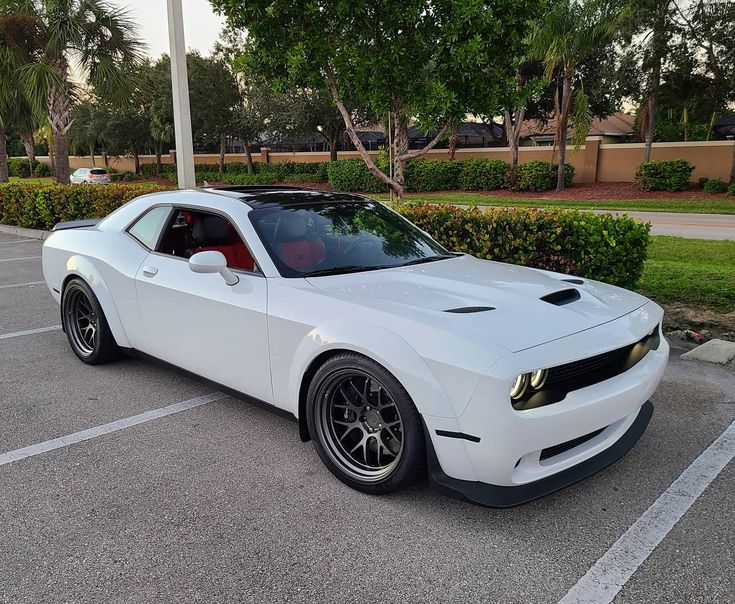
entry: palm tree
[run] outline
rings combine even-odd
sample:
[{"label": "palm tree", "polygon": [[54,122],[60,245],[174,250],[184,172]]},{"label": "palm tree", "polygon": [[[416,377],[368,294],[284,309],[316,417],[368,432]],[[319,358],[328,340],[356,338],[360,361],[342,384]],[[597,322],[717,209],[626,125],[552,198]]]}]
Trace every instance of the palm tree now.
[{"label": "palm tree", "polygon": [[53,149],[57,182],[69,182],[69,146],[68,133],[72,123],[72,103],[74,96],[74,84],[69,80],[72,67],[96,90],[102,91],[106,96],[123,101],[131,89],[130,75],[141,57],[141,45],[136,36],[136,28],[125,10],[114,8],[102,0],[0,0],[0,18],[6,23],[1,35],[6,36],[8,46],[22,47],[20,38],[30,30],[33,35],[33,47],[28,51],[29,59],[18,68],[20,80],[29,98],[35,106],[46,108],[53,138]]},{"label": "palm tree", "polygon": [[586,136],[585,124],[589,124],[589,111],[583,89],[574,89],[577,76],[577,65],[587,57],[597,48],[611,40],[616,31],[623,12],[621,0],[559,0],[553,4],[540,21],[534,24],[528,37],[529,58],[543,62],[546,77],[549,81],[557,74],[558,84],[555,96],[556,129],[555,142],[559,148],[559,163],[557,175],[557,192],[564,189],[564,167],[566,159],[567,133],[571,115],[579,116],[577,135]]}]

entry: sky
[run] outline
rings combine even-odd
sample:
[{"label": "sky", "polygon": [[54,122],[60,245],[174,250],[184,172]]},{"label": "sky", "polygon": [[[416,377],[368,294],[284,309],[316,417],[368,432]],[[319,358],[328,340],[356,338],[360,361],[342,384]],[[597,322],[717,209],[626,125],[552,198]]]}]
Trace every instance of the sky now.
[{"label": "sky", "polygon": [[[140,38],[147,45],[146,54],[153,58],[157,58],[162,54],[169,51],[167,12],[167,0],[109,0],[110,4],[130,10],[131,16],[138,25]],[[215,14],[208,0],[182,0],[185,35],[187,49],[198,50],[205,54],[209,53],[224,24],[224,19]]]}]

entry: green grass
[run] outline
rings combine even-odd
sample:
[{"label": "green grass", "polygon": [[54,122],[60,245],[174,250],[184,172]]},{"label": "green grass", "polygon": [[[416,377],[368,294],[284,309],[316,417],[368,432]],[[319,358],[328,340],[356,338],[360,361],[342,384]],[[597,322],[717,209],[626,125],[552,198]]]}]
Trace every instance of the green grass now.
[{"label": "green grass", "polygon": [[[563,208],[585,210],[591,209],[633,211],[651,211],[691,213],[735,214],[735,197],[728,196],[720,198],[698,199],[675,199],[671,198],[618,200],[578,200],[546,199],[488,195],[468,192],[466,193],[424,193],[408,194],[405,200],[439,203],[471,205],[533,207]],[[376,195],[381,199],[388,199],[388,195]]]},{"label": "green grass", "polygon": [[722,312],[730,312],[735,310],[735,241],[713,241],[660,236],[654,236],[650,245],[642,279],[639,287],[640,291],[661,303],[680,303],[692,309],[707,308]]},{"label": "green grass", "polygon": [[12,183],[17,182],[21,182],[27,184],[51,184],[54,182],[52,177],[35,178],[26,178],[10,177],[9,180]]}]

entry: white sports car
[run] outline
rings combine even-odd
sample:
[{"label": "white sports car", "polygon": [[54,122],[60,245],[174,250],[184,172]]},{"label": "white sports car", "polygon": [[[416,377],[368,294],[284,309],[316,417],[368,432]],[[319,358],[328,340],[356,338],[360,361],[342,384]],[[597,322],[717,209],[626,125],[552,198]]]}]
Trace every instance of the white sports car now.
[{"label": "white sports car", "polygon": [[482,505],[508,507],[542,496],[596,472],[624,455],[644,432],[653,411],[649,398],[660,382],[670,352],[661,332],[662,308],[640,295],[595,281],[451,253],[418,228],[382,204],[361,196],[277,187],[232,187],[159,193],[136,198],[102,220],[60,223],[43,245],[43,270],[48,286],[61,307],[62,323],[72,349],[81,360],[92,365],[112,360],[123,351],[156,358],[297,419],[303,441],[311,439],[325,465],[343,482],[366,493],[386,493],[405,486],[428,469],[430,483],[443,493]]}]

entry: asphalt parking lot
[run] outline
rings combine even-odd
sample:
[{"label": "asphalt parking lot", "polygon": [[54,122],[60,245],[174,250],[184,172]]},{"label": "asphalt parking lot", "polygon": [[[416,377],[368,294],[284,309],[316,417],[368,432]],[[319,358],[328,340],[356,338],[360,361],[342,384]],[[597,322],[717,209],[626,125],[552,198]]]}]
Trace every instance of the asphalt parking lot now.
[{"label": "asphalt parking lot", "polygon": [[[59,327],[59,311],[42,281],[41,242],[0,234],[0,602],[327,602],[512,602],[605,601],[594,579],[583,582],[590,568],[609,569],[606,552],[632,559],[641,552],[621,550],[615,543],[653,505],[646,518],[665,519],[673,503],[658,499],[682,473],[701,481],[697,471],[686,470],[735,420],[735,371],[673,358],[654,400],[655,412],[648,430],[628,455],[600,474],[536,502],[508,510],[483,509],[436,495],[424,483],[398,495],[376,498],[355,492],[331,477],[310,445],[299,442],[297,424],[226,395],[192,408],[75,442],[74,438],[54,449],[17,460],[4,454],[209,394],[212,388],[140,360],[126,359],[106,366],[88,367],[76,359]],[[664,530],[654,551],[623,582],[614,602],[734,602],[735,586],[735,462],[725,460],[724,469],[715,471],[670,531]]]}]

